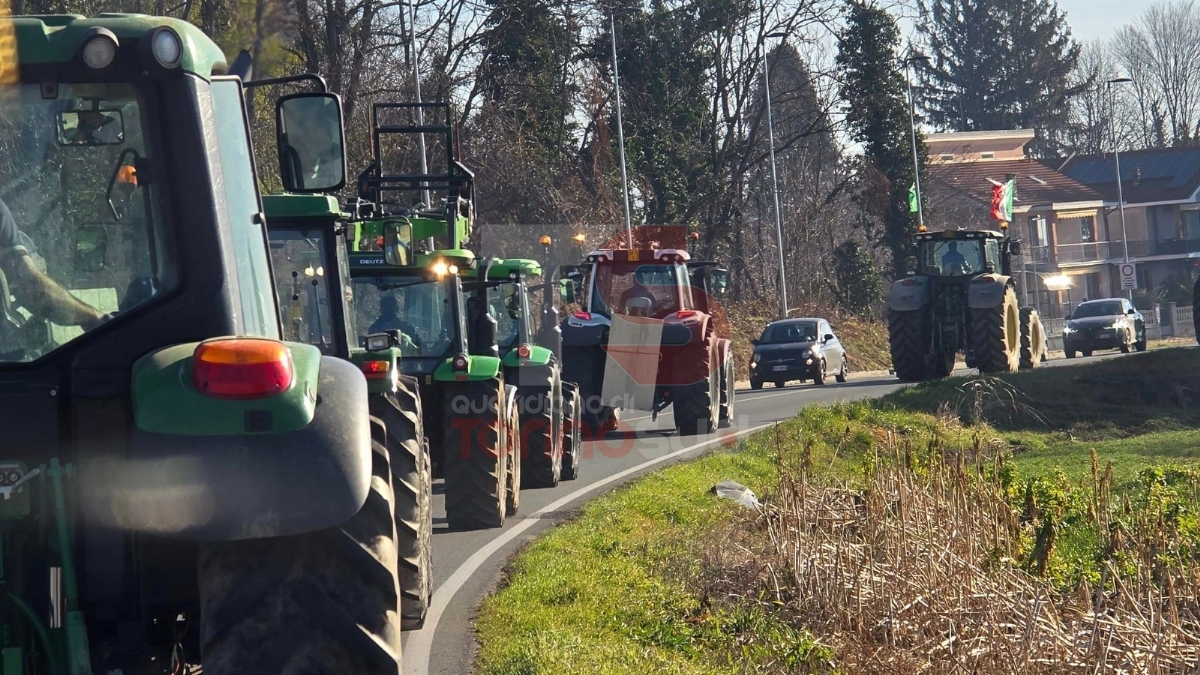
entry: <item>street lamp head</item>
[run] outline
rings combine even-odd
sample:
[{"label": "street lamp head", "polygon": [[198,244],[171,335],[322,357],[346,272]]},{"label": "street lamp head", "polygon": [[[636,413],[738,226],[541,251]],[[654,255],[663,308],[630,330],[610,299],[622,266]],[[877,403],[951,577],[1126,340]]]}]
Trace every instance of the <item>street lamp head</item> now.
[{"label": "street lamp head", "polygon": [[928,63],[931,61],[931,57],[927,55],[918,54],[914,54],[904,59],[904,63],[906,64],[918,62],[923,62]]},{"label": "street lamp head", "polygon": [[1133,82],[1132,78],[1126,77],[1121,77],[1108,80],[1107,83],[1109,85],[1127,83]]},{"label": "street lamp head", "polygon": [[1056,291],[1066,290],[1073,285],[1070,277],[1065,275],[1048,276],[1044,278],[1044,284],[1047,290]]}]

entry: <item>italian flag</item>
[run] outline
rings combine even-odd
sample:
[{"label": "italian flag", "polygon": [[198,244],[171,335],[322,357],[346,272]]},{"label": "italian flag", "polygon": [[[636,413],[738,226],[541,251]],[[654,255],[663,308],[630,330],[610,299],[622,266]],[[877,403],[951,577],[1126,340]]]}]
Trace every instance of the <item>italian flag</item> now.
[{"label": "italian flag", "polygon": [[998,221],[1007,222],[1012,222],[1013,204],[1016,192],[1015,179],[1003,184],[999,183],[993,181],[992,209],[991,218]]}]

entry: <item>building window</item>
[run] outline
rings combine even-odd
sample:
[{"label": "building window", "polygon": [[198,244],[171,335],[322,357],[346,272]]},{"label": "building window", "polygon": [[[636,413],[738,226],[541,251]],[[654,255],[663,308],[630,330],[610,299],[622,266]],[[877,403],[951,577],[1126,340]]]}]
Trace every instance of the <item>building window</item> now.
[{"label": "building window", "polygon": [[940,154],[940,161],[951,161],[955,159],[955,155],[951,153],[946,154]]},{"label": "building window", "polygon": [[1095,241],[1095,234],[1094,217],[1090,216],[1080,217],[1080,231],[1081,241],[1087,243]]},{"label": "building window", "polygon": [[994,152],[982,152],[980,156],[981,156],[981,159],[992,159],[996,156]]},{"label": "building window", "polygon": [[1028,234],[1031,246],[1039,247],[1047,245],[1048,236],[1047,235],[1047,223],[1046,219],[1040,216],[1030,216],[1028,219]]},{"label": "building window", "polygon": [[1193,210],[1181,211],[1182,231],[1182,239],[1189,240],[1193,240],[1200,239],[1200,211]]}]

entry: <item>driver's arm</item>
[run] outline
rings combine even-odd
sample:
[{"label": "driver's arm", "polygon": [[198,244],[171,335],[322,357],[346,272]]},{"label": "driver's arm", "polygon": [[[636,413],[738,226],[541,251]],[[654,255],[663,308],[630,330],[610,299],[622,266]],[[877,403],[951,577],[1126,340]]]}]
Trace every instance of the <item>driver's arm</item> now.
[{"label": "driver's arm", "polygon": [[0,266],[9,278],[17,282],[13,284],[18,302],[34,314],[61,326],[80,326],[86,329],[101,321],[104,314],[74,297],[40,270],[29,255],[22,253],[11,253],[0,262]]}]

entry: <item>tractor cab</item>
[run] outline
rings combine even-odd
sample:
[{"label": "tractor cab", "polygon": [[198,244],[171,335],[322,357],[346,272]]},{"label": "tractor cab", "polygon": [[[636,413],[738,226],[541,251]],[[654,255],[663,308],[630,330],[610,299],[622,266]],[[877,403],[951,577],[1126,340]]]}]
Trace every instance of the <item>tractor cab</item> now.
[{"label": "tractor cab", "polygon": [[958,229],[918,234],[916,238],[918,247],[917,260],[917,274],[951,280],[957,277],[968,278],[987,273],[1010,274],[1010,254],[1019,253],[1019,243],[1006,237],[999,231]]},{"label": "tractor cab", "polygon": [[689,257],[686,251],[672,249],[618,250],[597,250],[587,256],[587,285],[590,291],[584,303],[583,314],[600,315],[608,320],[614,315],[662,319],[695,309],[687,264]]}]

